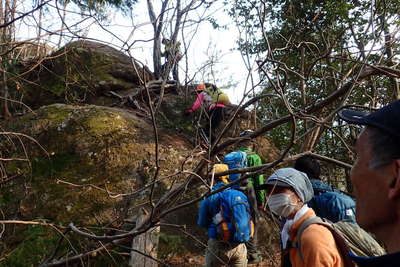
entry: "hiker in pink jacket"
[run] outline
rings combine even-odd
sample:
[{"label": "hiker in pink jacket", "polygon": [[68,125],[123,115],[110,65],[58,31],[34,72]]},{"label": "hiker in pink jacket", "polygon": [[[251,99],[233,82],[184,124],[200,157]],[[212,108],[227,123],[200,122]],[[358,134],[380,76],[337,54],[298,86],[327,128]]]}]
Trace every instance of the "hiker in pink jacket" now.
[{"label": "hiker in pink jacket", "polygon": [[[205,134],[207,138],[213,140],[215,136],[215,129],[217,129],[220,123],[223,118],[223,114],[225,105],[221,102],[213,103],[213,99],[207,90],[205,84],[198,84],[196,88],[197,97],[194,103],[191,108],[185,111],[185,114],[189,115],[190,114],[202,106],[206,110],[209,116],[209,122],[203,129]],[[211,132],[211,137],[210,135]]]}]

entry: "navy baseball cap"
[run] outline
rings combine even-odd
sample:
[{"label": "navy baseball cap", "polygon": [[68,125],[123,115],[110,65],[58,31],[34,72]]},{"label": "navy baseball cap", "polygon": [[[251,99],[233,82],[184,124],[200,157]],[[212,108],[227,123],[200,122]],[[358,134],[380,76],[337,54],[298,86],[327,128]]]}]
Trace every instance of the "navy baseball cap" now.
[{"label": "navy baseball cap", "polygon": [[346,109],[338,112],[339,117],[345,121],[351,124],[355,124],[375,127],[395,137],[400,137],[400,99],[385,106],[374,112],[369,113],[360,111]]}]

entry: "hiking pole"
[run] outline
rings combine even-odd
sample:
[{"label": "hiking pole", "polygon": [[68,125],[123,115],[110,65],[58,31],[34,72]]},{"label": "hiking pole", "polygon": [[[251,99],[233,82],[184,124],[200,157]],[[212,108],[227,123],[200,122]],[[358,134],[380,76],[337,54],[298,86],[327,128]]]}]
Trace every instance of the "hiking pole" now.
[{"label": "hiking pole", "polygon": [[213,167],[212,173],[211,180],[210,188],[213,188],[214,180],[215,171]]}]

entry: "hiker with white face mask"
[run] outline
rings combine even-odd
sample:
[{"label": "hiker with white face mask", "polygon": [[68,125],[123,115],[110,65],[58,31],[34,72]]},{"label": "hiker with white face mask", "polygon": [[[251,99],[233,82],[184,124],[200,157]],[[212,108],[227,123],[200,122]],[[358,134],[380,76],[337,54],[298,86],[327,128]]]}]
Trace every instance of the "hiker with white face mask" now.
[{"label": "hiker with white face mask", "polygon": [[[271,212],[280,217],[286,219],[281,234],[281,238],[284,249],[284,253],[289,253],[291,266],[298,267],[323,266],[328,267],[353,266],[351,262],[347,256],[340,252],[332,232],[325,226],[318,224],[312,224],[301,230],[303,222],[312,217],[316,216],[314,211],[305,204],[313,198],[313,188],[306,174],[291,168],[283,168],[274,172],[268,179],[265,185],[260,186],[260,188],[266,189],[268,193],[267,203]],[[301,237],[297,236],[297,232],[301,232]]]}]

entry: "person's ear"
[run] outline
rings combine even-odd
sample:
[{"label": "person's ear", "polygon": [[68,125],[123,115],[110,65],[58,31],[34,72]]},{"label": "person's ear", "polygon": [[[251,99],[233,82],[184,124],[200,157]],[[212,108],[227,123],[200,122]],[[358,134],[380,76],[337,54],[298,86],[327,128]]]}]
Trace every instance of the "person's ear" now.
[{"label": "person's ear", "polygon": [[389,199],[395,199],[400,197],[400,159],[396,159],[398,160],[394,160],[393,165],[394,163],[392,174],[392,180],[390,181],[388,195]]},{"label": "person's ear", "polygon": [[297,203],[300,204],[298,203],[304,204],[302,200],[297,194],[298,193],[293,192],[295,193],[292,195],[295,199],[296,203]]}]

